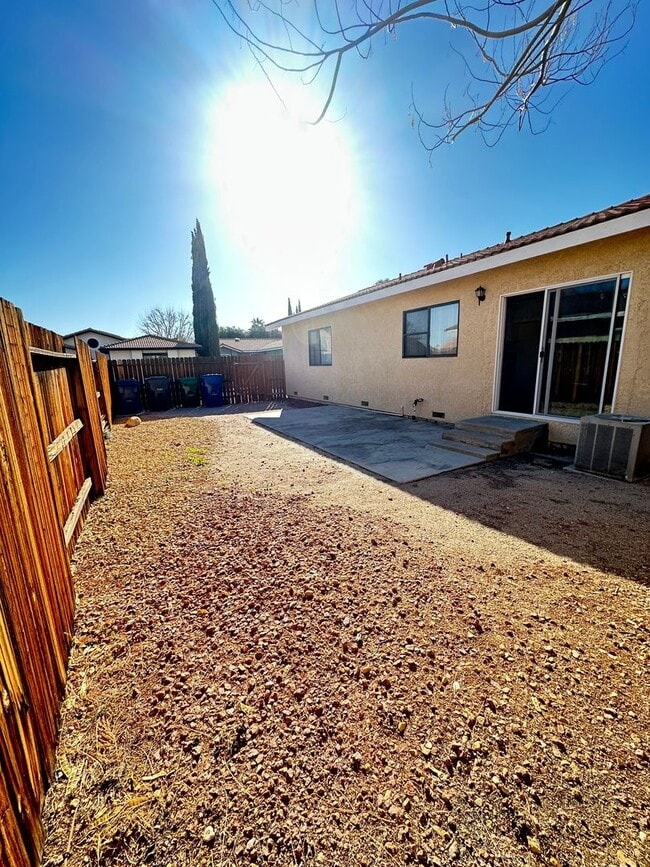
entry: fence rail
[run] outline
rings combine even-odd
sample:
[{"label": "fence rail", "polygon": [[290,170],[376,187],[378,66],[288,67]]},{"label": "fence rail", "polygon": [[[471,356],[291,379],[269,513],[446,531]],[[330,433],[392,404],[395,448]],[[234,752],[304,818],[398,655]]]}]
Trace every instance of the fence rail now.
[{"label": "fence rail", "polygon": [[220,358],[151,358],[109,361],[112,383],[122,379],[134,379],[143,383],[148,376],[168,376],[172,381],[172,402],[177,406],[181,405],[181,391],[177,381],[184,377],[198,377],[204,374],[217,373],[224,375],[224,399],[228,404],[247,403],[262,400],[274,400],[286,397],[286,388],[284,362],[282,358],[261,355],[241,357],[227,356]]},{"label": "fence rail", "polygon": [[107,470],[103,425],[111,422],[107,368],[93,362],[87,345],[78,342],[76,355],[64,355],[61,336],[25,322],[19,309],[0,298],[0,698],[0,863],[20,867],[34,867],[40,862],[43,840],[41,813],[45,793],[53,770],[60,705],[63,696],[74,617],[74,591],[69,556],[84,520],[91,490],[95,497],[105,490]]}]

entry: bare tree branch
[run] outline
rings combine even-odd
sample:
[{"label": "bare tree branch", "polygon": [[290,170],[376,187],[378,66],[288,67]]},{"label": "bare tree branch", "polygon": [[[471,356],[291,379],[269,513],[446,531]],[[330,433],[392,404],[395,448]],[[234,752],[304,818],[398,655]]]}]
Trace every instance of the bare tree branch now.
[{"label": "bare tree branch", "polygon": [[164,308],[156,306],[150,309],[140,316],[137,324],[142,333],[184,342],[190,342],[194,341],[192,322],[192,318],[189,312],[169,306]]},{"label": "bare tree branch", "polygon": [[624,48],[625,40],[633,25],[639,0],[485,0],[474,5],[457,0],[355,0],[349,4],[313,2],[305,6],[285,0],[249,0],[247,5],[235,0],[212,0],[229,29],[250,48],[253,56],[271,82],[274,72],[296,74],[309,85],[322,73],[328,76],[323,106],[313,123],[321,123],[331,106],[347,54],[355,52],[365,59],[370,56],[373,40],[381,34],[395,39],[402,27],[450,26],[453,50],[462,56],[466,78],[472,85],[461,94],[460,107],[445,100],[441,121],[427,121],[413,98],[412,117],[423,145],[430,151],[444,143],[451,143],[472,127],[484,136],[499,135],[512,124],[536,131],[535,118],[548,118],[547,98],[554,90],[555,106],[566,90],[560,84],[590,84],[604,64]]}]

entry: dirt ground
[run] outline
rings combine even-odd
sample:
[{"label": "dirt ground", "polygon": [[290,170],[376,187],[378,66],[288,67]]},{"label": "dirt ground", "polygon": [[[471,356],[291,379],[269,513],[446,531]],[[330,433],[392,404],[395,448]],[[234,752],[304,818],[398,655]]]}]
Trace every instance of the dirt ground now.
[{"label": "dirt ground", "polygon": [[361,865],[650,865],[649,529],[648,488],[568,472],[548,457],[518,458],[403,486],[387,484],[256,426],[240,413],[154,417],[132,430],[116,425],[109,446],[110,485],[105,496],[93,505],[75,555],[78,613],[54,784],[47,798],[45,865]]}]

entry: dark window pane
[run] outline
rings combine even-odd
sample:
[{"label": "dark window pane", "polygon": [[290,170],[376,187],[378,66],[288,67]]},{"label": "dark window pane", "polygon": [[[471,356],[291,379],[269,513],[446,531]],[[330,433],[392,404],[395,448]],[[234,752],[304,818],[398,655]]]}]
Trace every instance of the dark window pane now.
[{"label": "dark window pane", "polygon": [[611,280],[563,288],[561,292],[550,378],[550,391],[547,411],[553,415],[576,417],[587,415],[598,411],[605,368],[616,280]]},{"label": "dark window pane", "polygon": [[405,313],[405,335],[428,333],[428,321],[429,309],[422,309]]},{"label": "dark window pane", "polygon": [[427,344],[428,336],[426,332],[422,334],[418,334],[406,335],[404,339],[404,356],[409,357],[426,357],[428,354]]}]

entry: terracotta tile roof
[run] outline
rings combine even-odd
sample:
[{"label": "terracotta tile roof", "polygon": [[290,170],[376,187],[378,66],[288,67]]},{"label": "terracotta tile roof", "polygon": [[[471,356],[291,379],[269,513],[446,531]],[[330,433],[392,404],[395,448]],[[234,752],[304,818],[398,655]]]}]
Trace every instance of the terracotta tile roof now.
[{"label": "terracotta tile roof", "polygon": [[198,348],[199,344],[188,342],[178,341],[171,339],[150,335],[143,335],[131,339],[123,340],[113,343],[105,345],[102,349],[115,350],[140,349],[147,350],[155,350],[159,349],[163,350],[189,348]]},{"label": "terracotta tile roof", "polygon": [[650,194],[614,206],[515,238],[507,238],[502,242],[465,255],[450,259],[443,257],[426,265],[421,269],[392,279],[386,280],[345,296],[340,297],[302,312],[306,313],[328,307],[332,304],[369,294],[431,274],[449,271],[460,266],[490,257],[494,255],[557,237],[565,234],[594,226],[598,224],[642,211],[650,208]]},{"label": "terracotta tile roof", "polygon": [[226,347],[239,352],[257,352],[282,349],[283,344],[281,338],[221,338],[219,342],[221,347]]}]

